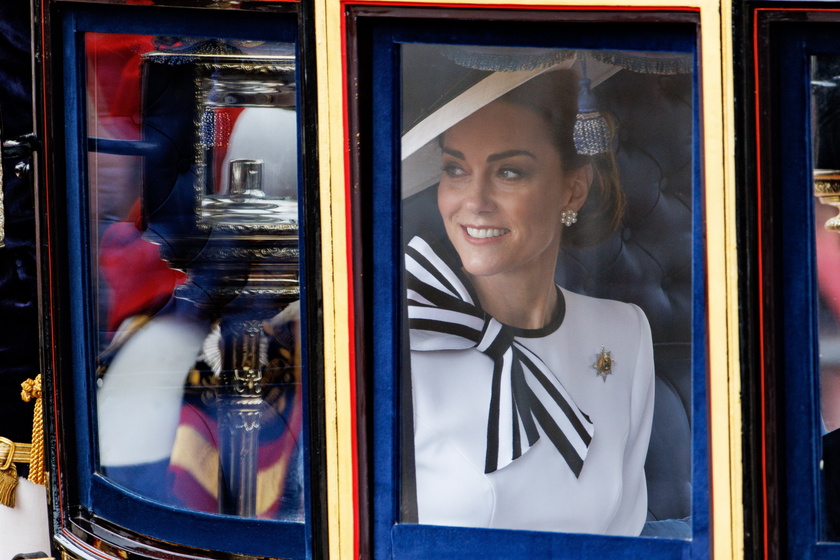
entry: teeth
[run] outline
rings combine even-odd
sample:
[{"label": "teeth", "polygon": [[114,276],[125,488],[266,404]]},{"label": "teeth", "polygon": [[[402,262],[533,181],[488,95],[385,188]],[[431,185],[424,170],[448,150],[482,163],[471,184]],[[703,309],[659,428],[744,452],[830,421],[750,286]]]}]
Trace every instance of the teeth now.
[{"label": "teeth", "polygon": [[478,228],[466,227],[466,231],[470,237],[481,239],[488,238],[493,238],[501,236],[509,232],[509,229],[499,228]]}]

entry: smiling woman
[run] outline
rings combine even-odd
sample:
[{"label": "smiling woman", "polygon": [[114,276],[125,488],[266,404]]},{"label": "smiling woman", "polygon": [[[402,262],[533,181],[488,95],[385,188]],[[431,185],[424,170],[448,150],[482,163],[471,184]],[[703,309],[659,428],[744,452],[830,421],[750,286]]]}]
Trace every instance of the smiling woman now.
[{"label": "smiling woman", "polygon": [[585,201],[592,179],[592,169],[590,163],[566,171],[559,151],[554,147],[549,130],[539,115],[530,109],[503,99],[488,105],[454,126],[442,136],[443,174],[438,190],[438,203],[448,236],[461,258],[463,269],[478,292],[485,310],[503,323],[524,328],[536,328],[544,326],[557,302],[552,280],[561,241],[561,216],[564,211],[577,212]]},{"label": "smiling woman", "polygon": [[[647,516],[647,492],[644,468],[653,417],[654,379],[651,334],[645,314],[635,305],[575,294],[556,285],[554,279],[560,248],[597,244],[611,234],[619,223],[623,202],[611,150],[591,150],[585,139],[575,137],[579,76],[572,70],[551,68],[450,125],[439,138],[443,168],[436,196],[443,232],[421,232],[406,244],[406,276],[410,354],[411,415],[403,415],[413,431],[413,465],[404,465],[404,479],[413,477],[415,488],[403,492],[410,499],[415,493],[417,521],[426,524],[626,535],[640,535]],[[595,143],[610,147],[609,137]]]}]

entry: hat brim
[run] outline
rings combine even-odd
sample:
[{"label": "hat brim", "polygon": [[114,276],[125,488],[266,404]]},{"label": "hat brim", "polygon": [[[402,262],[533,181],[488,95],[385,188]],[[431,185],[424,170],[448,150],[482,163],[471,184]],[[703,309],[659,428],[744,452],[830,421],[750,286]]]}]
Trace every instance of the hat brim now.
[{"label": "hat brim", "polygon": [[[402,167],[401,174],[403,199],[439,182],[441,154],[437,139],[444,132],[465,118],[529,80],[544,73],[562,69],[577,68],[579,73],[578,56],[572,56],[555,64],[516,71],[494,71],[443,105],[402,135],[401,152]],[[605,63],[594,60],[587,60],[587,75],[595,87],[623,68],[619,66]],[[403,86],[410,87],[410,83]]]}]

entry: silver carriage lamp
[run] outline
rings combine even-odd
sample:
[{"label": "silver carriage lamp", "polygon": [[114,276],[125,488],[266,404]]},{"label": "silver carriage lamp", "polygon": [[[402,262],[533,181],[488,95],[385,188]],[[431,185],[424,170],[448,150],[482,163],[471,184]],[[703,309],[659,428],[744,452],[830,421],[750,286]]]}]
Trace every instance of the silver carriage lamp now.
[{"label": "silver carriage lamp", "polygon": [[148,238],[160,245],[162,257],[173,267],[187,272],[187,282],[176,289],[175,296],[199,306],[219,322],[221,367],[212,384],[219,428],[219,512],[247,517],[256,516],[256,483],[261,411],[266,407],[263,397],[264,322],[299,297],[299,271],[297,189],[297,131],[295,109],[294,52],[257,43],[243,45],[211,40],[158,50],[145,56],[143,67],[143,141],[157,147],[144,160],[144,187],[143,206]]}]

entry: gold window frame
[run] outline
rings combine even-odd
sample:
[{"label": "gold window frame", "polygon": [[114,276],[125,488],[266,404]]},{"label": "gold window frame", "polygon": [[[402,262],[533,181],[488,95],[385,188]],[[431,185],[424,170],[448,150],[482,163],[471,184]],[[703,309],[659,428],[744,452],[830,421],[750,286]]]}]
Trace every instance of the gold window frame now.
[{"label": "gold window frame", "polygon": [[620,3],[585,0],[569,4],[546,0],[524,1],[426,0],[357,1],[315,0],[318,96],[324,292],[325,358],[328,508],[331,558],[359,558],[359,517],[368,514],[359,508],[357,479],[355,389],[353,378],[355,339],[351,258],[349,184],[347,124],[345,33],[346,7],[355,5],[518,9],[523,7],[557,10],[592,10],[595,21],[600,10],[694,10],[699,12],[700,114],[703,192],[706,243],[708,419],[711,530],[709,557],[740,559],[744,557],[744,516],[742,480],[742,431],[736,231],[731,3],[706,0],[678,3],[653,0],[628,0]]}]

